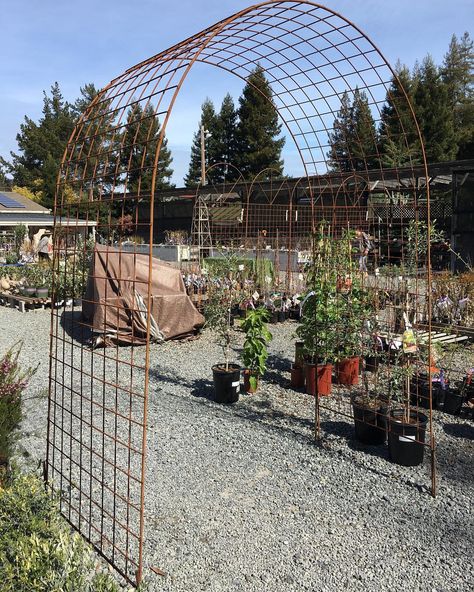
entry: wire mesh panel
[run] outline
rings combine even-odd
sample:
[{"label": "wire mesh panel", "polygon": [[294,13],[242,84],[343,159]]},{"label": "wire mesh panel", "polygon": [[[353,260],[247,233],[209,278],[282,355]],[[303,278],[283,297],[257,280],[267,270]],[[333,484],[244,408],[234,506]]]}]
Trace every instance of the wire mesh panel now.
[{"label": "wire mesh panel", "polygon": [[[208,249],[213,241],[233,243],[246,250],[284,252],[289,262],[293,251],[303,251],[309,288],[326,291],[318,301],[330,306],[335,319],[332,331],[359,314],[355,336],[367,335],[391,343],[384,363],[388,382],[400,368],[405,369],[401,392],[409,395],[418,362],[402,350],[399,360],[390,348],[408,329],[417,341],[421,318],[428,326],[424,339],[429,361],[431,347],[430,316],[429,185],[421,188],[411,169],[420,161],[427,179],[423,145],[406,93],[380,52],[357,27],[337,13],[311,2],[286,0],[265,2],[242,11],[124,72],[97,95],[81,118],[67,146],[59,176],[55,206],[54,271],[48,435],[47,480],[61,494],[61,512],[130,583],[142,580],[143,558],[146,434],[150,343],[164,338],[156,321],[151,284],[159,274],[152,258],[154,203],[160,196],[159,159],[166,128],[178,95],[192,66],[199,61],[246,80],[258,64],[263,70],[273,92],[269,97],[300,157],[306,176],[293,185],[280,178],[269,191],[262,186],[263,179],[246,177],[247,189],[236,198],[208,202],[205,188],[201,188],[201,209],[194,228],[206,230],[206,240],[198,239],[198,249]],[[305,345],[317,366],[324,354],[321,340],[330,328],[314,312],[311,339]],[[379,203],[394,202],[402,212],[413,212],[412,226],[407,228],[406,217],[375,218],[368,196],[377,196]],[[353,127],[350,138],[341,122],[357,110],[374,123],[370,133]],[[435,449],[431,426],[432,393],[429,379],[427,444]],[[348,389],[340,396],[347,410],[328,404],[328,409],[351,415],[351,395]],[[395,279],[381,276],[376,270],[383,264],[402,269]],[[388,161],[374,132],[377,127],[392,152]],[[332,362],[341,357],[343,343],[332,343]],[[364,254],[365,235],[376,236],[369,256]],[[316,423],[319,427],[321,393],[316,386]],[[389,115],[398,124],[388,128],[384,123]],[[397,166],[410,172],[401,179]],[[374,170],[380,192],[374,192]],[[235,192],[220,188],[220,196]],[[149,245],[138,249],[139,239]]]}]

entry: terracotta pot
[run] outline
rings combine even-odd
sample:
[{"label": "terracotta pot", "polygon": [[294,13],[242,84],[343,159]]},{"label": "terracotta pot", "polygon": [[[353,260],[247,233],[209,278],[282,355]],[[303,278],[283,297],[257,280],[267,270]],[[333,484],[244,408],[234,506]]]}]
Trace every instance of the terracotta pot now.
[{"label": "terracotta pot", "polygon": [[258,384],[259,378],[260,377],[256,376],[257,382],[256,388],[252,388],[250,382],[251,371],[247,369],[245,370],[244,371],[244,391],[249,394],[252,394],[256,392],[258,388]]},{"label": "terracotta pot", "polygon": [[348,385],[352,386],[358,384],[359,380],[359,367],[360,357],[353,357],[341,360],[336,364],[336,379],[338,384]]},{"label": "terracotta pot", "polygon": [[304,368],[293,363],[291,370],[291,387],[296,388],[300,388],[304,387],[305,383],[305,375]]},{"label": "terracotta pot", "polygon": [[[327,396],[331,394],[332,380],[332,364],[321,365],[323,364],[315,365],[317,364],[306,363],[305,369],[306,381],[306,392],[309,394],[316,395],[316,388],[319,396]],[[317,385],[316,382],[316,375],[317,377]]]}]

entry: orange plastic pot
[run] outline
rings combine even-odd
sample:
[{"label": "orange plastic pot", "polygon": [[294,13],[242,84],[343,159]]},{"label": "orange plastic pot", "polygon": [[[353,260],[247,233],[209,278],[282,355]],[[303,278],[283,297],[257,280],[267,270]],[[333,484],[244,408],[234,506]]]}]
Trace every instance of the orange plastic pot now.
[{"label": "orange plastic pot", "polygon": [[307,394],[316,395],[316,389],[320,396],[327,396],[331,394],[332,384],[332,364],[321,365],[323,364],[315,365],[317,364],[306,363],[305,369],[306,381],[306,390]]},{"label": "orange plastic pot", "polygon": [[353,386],[351,385],[357,385],[359,381],[359,371],[360,357],[353,357],[345,359],[339,361],[336,366],[336,379],[338,384]]}]

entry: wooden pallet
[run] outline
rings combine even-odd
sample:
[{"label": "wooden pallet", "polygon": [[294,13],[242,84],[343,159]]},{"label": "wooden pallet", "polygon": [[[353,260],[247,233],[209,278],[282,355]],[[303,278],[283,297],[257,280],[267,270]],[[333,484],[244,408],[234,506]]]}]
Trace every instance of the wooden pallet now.
[{"label": "wooden pallet", "polygon": [[[431,331],[431,343],[450,344],[459,343],[465,343],[469,341],[470,337],[466,335],[461,335],[451,334],[435,331]],[[428,343],[430,332],[423,330],[416,332],[416,336],[422,345]],[[392,341],[402,343],[402,334],[394,334],[390,335],[385,332],[381,332],[380,337],[387,340],[392,338]]]},{"label": "wooden pallet", "polygon": [[24,312],[31,308],[40,308],[44,309],[46,305],[51,305],[51,298],[46,298],[28,297],[14,294],[0,293],[0,301],[2,304],[11,306],[13,308],[18,308],[19,312]]}]

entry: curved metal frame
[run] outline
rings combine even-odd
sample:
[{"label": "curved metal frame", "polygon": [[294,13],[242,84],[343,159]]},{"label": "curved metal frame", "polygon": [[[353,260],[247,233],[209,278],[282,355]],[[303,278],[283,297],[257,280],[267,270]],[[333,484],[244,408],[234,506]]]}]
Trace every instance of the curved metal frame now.
[{"label": "curved metal frame", "polygon": [[[329,135],[344,92],[365,91],[375,120],[379,119],[392,80],[397,80],[396,74],[376,47],[359,28],[338,13],[313,2],[298,0],[269,0],[245,9],[127,70],[103,89],[80,119],[67,146],[58,179],[55,207],[56,228],[73,227],[79,217],[98,221],[98,232],[109,240],[118,227],[111,213],[112,208],[132,217],[134,223],[149,239],[148,276],[151,280],[154,207],[160,151],[176,100],[194,63],[202,63],[219,68],[245,81],[256,65],[262,66],[273,93],[272,100],[289,137],[297,148],[307,178],[327,172]],[[51,327],[51,360],[48,435],[47,479],[63,492],[62,511],[69,520],[129,582],[141,582],[143,572],[143,554],[146,435],[150,356],[150,314],[146,321],[146,352],[142,357],[131,348],[131,361],[124,361],[117,348],[113,355],[95,354],[104,364],[100,373],[91,362],[89,396],[85,397],[82,385],[85,370],[82,361],[90,355],[85,345],[77,346],[66,337],[58,309],[53,309]],[[139,395],[131,384],[124,388],[130,399],[129,409],[120,414],[109,406],[120,392],[119,375],[127,367],[131,377],[140,370],[144,376]],[[56,238],[54,249],[56,283],[64,271],[64,251]],[[117,431],[118,421],[124,421],[131,434],[128,442],[122,442]],[[158,118],[162,124],[160,136],[153,139],[150,117]],[[104,518],[107,487],[114,503],[113,513]],[[86,404],[90,406],[88,428],[92,434],[86,443],[84,439]],[[314,219],[316,204],[313,181],[309,182],[310,203]],[[106,357],[116,370],[117,379],[109,378],[105,371]],[[144,300],[147,310],[151,310],[152,296],[149,280]],[[115,507],[121,497],[126,518],[116,518]],[[421,135],[410,107],[420,140],[424,170],[428,177]],[[104,441],[110,436],[114,456],[111,462]],[[94,428],[99,432],[102,448],[95,452]],[[103,482],[109,461],[111,466],[112,485]],[[365,169],[360,175],[367,174],[369,158],[379,156],[364,154]],[[101,403],[94,400],[96,383],[102,393]],[[100,528],[96,529],[94,503],[101,518]],[[102,414],[102,424],[94,426],[96,410]],[[101,497],[94,499],[96,483],[101,483]],[[132,447],[138,456],[135,465],[130,460]],[[115,433],[109,434],[108,420],[115,425]],[[134,396],[140,399],[140,410],[136,412]],[[404,129],[400,140],[409,146]],[[432,453],[434,458],[434,440],[430,429]],[[429,186],[426,192],[429,221]],[[430,284],[429,251],[426,256]],[[89,458],[89,468],[83,466],[85,457]],[[74,386],[78,375],[82,388]],[[384,180],[384,170],[380,166],[380,178]],[[73,319],[73,326],[85,329]],[[120,490],[123,476],[126,487]],[[103,524],[109,519],[109,531]]]}]

